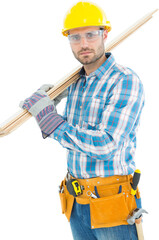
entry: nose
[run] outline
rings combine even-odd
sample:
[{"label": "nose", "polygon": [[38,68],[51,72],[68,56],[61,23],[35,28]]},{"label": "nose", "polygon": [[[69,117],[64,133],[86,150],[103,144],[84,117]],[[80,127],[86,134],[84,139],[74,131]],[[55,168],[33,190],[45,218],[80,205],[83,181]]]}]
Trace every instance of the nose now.
[{"label": "nose", "polygon": [[88,47],[88,43],[87,39],[83,36],[82,35],[80,43],[81,47],[86,48],[84,47]]}]

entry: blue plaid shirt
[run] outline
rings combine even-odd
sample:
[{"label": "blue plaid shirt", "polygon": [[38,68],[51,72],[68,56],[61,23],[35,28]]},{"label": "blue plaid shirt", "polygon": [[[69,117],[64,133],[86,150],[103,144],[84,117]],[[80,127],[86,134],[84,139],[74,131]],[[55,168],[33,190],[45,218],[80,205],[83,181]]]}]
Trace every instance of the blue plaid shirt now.
[{"label": "blue plaid shirt", "polygon": [[68,88],[69,92],[63,117],[64,121],[49,137],[56,139],[63,147],[67,149],[67,163],[70,174],[78,178],[105,177],[115,175],[125,175],[133,173],[135,169],[135,164],[134,159],[136,147],[136,134],[139,124],[140,115],[144,104],[144,97],[143,86],[137,74],[130,69],[122,66],[116,63],[112,53],[106,53],[107,60],[94,72],[87,76],[85,76],[84,68],[81,69],[80,78]]}]

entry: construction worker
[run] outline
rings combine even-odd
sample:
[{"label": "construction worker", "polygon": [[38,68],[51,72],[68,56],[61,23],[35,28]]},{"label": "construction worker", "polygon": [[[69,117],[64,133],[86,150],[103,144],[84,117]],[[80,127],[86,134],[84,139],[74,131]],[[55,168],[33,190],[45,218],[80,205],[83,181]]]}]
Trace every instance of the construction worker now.
[{"label": "construction worker", "polygon": [[[137,207],[141,208],[140,194],[138,189],[135,196],[131,195],[131,190],[132,174],[136,168],[134,160],[136,145],[136,134],[139,124],[140,117],[144,102],[143,86],[139,78],[135,72],[129,68],[119,65],[115,60],[114,56],[109,52],[105,53],[105,42],[107,41],[108,33],[111,29],[111,25],[102,9],[94,3],[83,1],[75,4],[67,13],[64,20],[64,27],[62,31],[63,35],[68,37],[72,51],[75,57],[83,66],[81,69],[79,79],[68,88],[64,93],[59,96],[55,100],[51,101],[46,92],[50,89],[50,85],[45,85],[31,96],[21,103],[21,107],[28,110],[36,119],[39,126],[42,132],[43,138],[49,137],[59,142],[63,147],[67,149],[67,162],[68,172],[66,177],[62,182],[60,188],[60,196],[62,207],[62,211],[70,222],[72,232],[74,240],[102,240],[106,239],[119,240],[137,240],[137,234],[135,225],[128,225],[127,220],[128,215]],[[57,113],[56,107],[57,103],[68,94],[64,114],[65,115],[61,116]]]}]

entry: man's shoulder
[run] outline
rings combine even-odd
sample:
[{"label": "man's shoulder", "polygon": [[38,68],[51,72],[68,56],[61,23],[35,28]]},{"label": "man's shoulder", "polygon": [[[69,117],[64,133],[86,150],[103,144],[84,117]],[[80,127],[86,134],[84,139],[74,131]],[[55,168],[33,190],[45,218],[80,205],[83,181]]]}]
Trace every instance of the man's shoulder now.
[{"label": "man's shoulder", "polygon": [[[114,72],[116,76],[116,81],[114,85],[114,88],[111,89],[114,89],[117,85],[117,89],[122,89],[123,91],[127,90],[127,94],[128,92],[128,91],[132,94],[133,92],[134,96],[136,94],[138,94],[138,96],[141,96],[144,92],[143,84],[141,80],[135,71],[130,68],[119,64],[115,64],[113,67]],[[132,91],[132,89],[135,89],[136,93],[134,95],[134,91]]]},{"label": "man's shoulder", "polygon": [[115,72],[121,75],[121,77],[128,76],[133,76],[138,78],[139,80],[139,77],[135,71],[128,67],[124,66],[120,64],[118,64],[116,63],[113,67],[114,72]]}]

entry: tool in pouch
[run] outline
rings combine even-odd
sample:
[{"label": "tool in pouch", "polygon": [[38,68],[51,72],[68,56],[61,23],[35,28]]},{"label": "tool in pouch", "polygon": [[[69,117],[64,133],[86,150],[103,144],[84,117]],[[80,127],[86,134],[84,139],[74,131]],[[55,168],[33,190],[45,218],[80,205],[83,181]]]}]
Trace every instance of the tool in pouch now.
[{"label": "tool in pouch", "polygon": [[[142,226],[142,213],[148,213],[148,212],[141,208],[137,208],[133,210],[134,211],[130,213],[128,217],[127,221],[129,225],[133,225],[135,222],[137,231],[138,239],[140,240],[144,240],[144,238]],[[138,169],[136,170],[135,170],[133,178],[131,185],[131,194],[135,196],[137,191],[137,187],[140,179],[141,173],[139,169]]]},{"label": "tool in pouch", "polygon": [[[94,190],[93,194],[90,190],[88,191],[87,192],[87,196],[88,196],[95,199],[98,198],[100,198],[100,196],[97,189],[97,186],[94,186]],[[120,185],[119,188],[118,194],[120,194],[122,191],[122,185]],[[95,195],[94,193],[95,191]]]},{"label": "tool in pouch", "polygon": [[[66,186],[68,191],[72,196],[77,197],[83,194],[84,186],[80,185],[79,181],[76,179],[70,179],[70,174],[68,173],[66,177]],[[95,191],[96,195],[89,190],[88,192],[87,190],[87,196],[91,197],[92,198],[96,198],[101,197],[98,194],[97,189],[95,186]]]},{"label": "tool in pouch", "polygon": [[136,194],[138,184],[140,179],[141,173],[142,172],[138,169],[136,170],[135,171],[133,176],[133,180],[131,186],[132,187],[131,190],[131,194],[135,196]]},{"label": "tool in pouch", "polygon": [[[77,197],[83,194],[84,187],[81,185],[79,183],[76,179],[71,179],[73,180],[68,180],[66,184],[68,192],[75,197]],[[100,196],[97,196],[89,190],[87,192],[87,196],[93,198],[97,198]]]},{"label": "tool in pouch", "polygon": [[59,186],[59,193],[64,193],[64,186]]},{"label": "tool in pouch", "polygon": [[77,180],[78,179],[69,179],[71,180],[67,180],[66,185],[68,192],[75,197],[79,196],[83,194],[84,187],[81,185],[80,184]]},{"label": "tool in pouch", "polygon": [[[132,180],[130,184],[131,184],[131,195],[135,197],[136,199],[137,194],[136,196],[137,192],[137,188],[140,180],[141,172],[139,169],[136,169],[133,176]],[[137,206],[137,203],[136,204]],[[134,209],[133,210],[134,212]],[[130,214],[131,216],[131,213]]]},{"label": "tool in pouch", "polygon": [[[78,179],[69,179],[71,180],[67,180],[66,185],[68,192],[75,197],[77,197],[83,194],[84,186],[80,185],[80,183],[76,180]],[[87,196],[93,198],[100,198],[99,194],[98,194],[96,186],[95,187],[95,191],[96,195],[89,190],[87,192]]]}]

